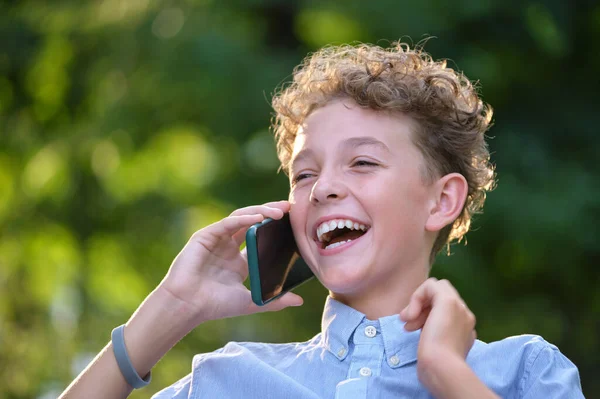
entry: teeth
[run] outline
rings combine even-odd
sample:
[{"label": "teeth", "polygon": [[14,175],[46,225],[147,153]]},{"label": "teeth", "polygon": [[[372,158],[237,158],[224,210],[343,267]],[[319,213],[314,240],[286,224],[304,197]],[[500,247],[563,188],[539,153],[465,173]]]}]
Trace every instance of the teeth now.
[{"label": "teeth", "polygon": [[317,227],[317,234],[319,241],[324,242],[324,235],[329,232],[339,228],[339,229],[346,228],[356,230],[361,230],[366,231],[366,225],[357,223],[347,219],[342,220],[333,220],[326,222],[322,223],[321,225]]},{"label": "teeth", "polygon": [[352,240],[349,240],[345,241],[337,242],[333,244],[331,244],[325,247],[325,249],[332,249],[337,247],[341,245],[351,241]]}]

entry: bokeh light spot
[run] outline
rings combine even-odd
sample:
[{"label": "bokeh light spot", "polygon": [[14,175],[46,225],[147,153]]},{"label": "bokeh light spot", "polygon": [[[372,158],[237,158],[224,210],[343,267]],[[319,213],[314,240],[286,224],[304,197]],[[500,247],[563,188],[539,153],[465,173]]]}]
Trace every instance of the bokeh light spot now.
[{"label": "bokeh light spot", "polygon": [[22,176],[23,182],[23,190],[30,198],[39,199],[46,197],[61,198],[69,192],[70,182],[70,178],[67,160],[67,155],[58,144],[54,143],[46,146],[36,153],[29,161],[26,165]]},{"label": "bokeh light spot", "polygon": [[152,31],[158,38],[168,39],[177,35],[183,26],[185,18],[183,11],[178,8],[169,8],[161,11],[155,19],[152,25]]},{"label": "bokeh light spot", "polygon": [[328,44],[337,44],[353,42],[364,36],[361,26],[357,21],[337,12],[326,10],[307,9],[300,12],[297,17],[295,29],[299,37],[307,44],[314,47],[319,47]]},{"label": "bokeh light spot", "polygon": [[248,165],[255,170],[263,172],[276,171],[280,164],[274,143],[273,137],[268,130],[262,130],[254,135],[245,145],[243,150],[246,163]]}]

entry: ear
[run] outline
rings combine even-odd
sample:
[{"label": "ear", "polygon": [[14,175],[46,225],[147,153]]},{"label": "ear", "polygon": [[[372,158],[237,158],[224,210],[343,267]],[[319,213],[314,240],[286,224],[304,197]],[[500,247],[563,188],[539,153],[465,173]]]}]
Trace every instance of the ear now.
[{"label": "ear", "polygon": [[425,225],[426,230],[432,232],[436,232],[453,223],[462,211],[465,203],[468,190],[468,185],[464,176],[458,173],[451,173],[440,178],[432,187],[432,194],[430,214]]}]

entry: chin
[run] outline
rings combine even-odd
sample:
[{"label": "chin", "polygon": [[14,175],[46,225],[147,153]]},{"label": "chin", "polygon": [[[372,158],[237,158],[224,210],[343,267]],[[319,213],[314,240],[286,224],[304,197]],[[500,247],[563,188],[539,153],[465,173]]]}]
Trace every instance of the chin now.
[{"label": "chin", "polygon": [[330,267],[325,270],[321,269],[317,275],[317,277],[323,286],[331,292],[342,294],[349,294],[360,291],[366,286],[368,285],[368,278],[367,268],[357,267],[357,265],[353,265],[352,267]]}]

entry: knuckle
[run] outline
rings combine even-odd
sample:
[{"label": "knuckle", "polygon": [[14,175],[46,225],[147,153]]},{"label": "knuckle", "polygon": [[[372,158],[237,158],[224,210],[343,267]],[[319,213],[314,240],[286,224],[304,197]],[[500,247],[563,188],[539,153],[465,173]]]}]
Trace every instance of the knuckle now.
[{"label": "knuckle", "polygon": [[439,280],[439,284],[447,288],[452,287],[453,287],[449,280],[445,279]]},{"label": "knuckle", "polygon": [[472,326],[472,329],[476,324],[476,319],[475,315],[471,312],[469,310],[469,313],[467,315],[467,319],[470,326]]},{"label": "knuckle", "polygon": [[251,209],[251,207],[244,207],[246,208],[241,208],[237,209],[230,213],[229,217],[241,216],[247,214],[248,214]]},{"label": "knuckle", "polygon": [[429,278],[431,279],[428,279],[422,284],[417,288],[416,292],[421,292],[425,291],[429,289],[433,289],[436,285],[437,283],[437,279],[433,278]]},{"label": "knuckle", "polygon": [[191,235],[190,239],[194,241],[198,241],[198,239],[202,237],[204,229],[201,229],[196,231]]},{"label": "knuckle", "polygon": [[452,307],[458,310],[461,310],[465,308],[464,302],[459,298],[455,296],[450,296],[448,297],[448,301],[452,306]]}]

